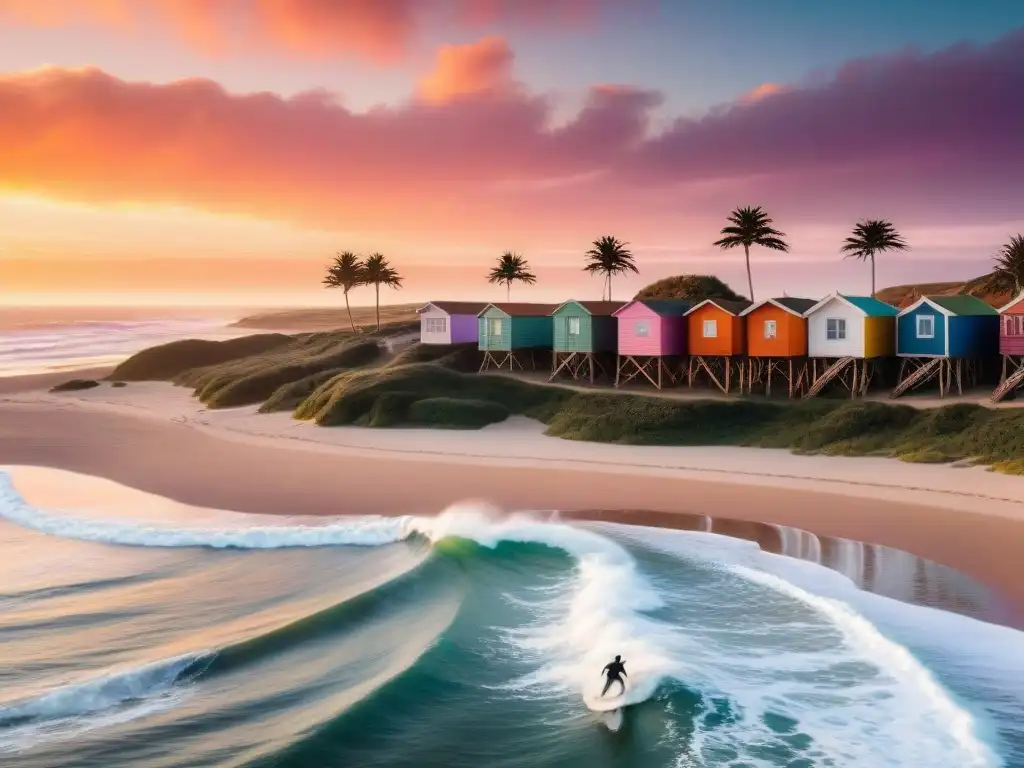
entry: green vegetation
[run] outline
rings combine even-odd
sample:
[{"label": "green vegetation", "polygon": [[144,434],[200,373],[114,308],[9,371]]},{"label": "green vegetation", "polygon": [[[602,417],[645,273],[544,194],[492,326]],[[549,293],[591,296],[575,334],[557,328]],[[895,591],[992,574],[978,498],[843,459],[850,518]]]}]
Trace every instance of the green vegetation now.
[{"label": "green vegetation", "polygon": [[527,260],[520,254],[507,251],[499,257],[496,266],[492,268],[488,274],[488,282],[492,284],[503,284],[506,288],[506,299],[510,301],[510,290],[513,282],[520,282],[531,285],[536,283],[536,277],[530,270]]},{"label": "green vegetation", "polygon": [[717,299],[733,301],[743,300],[745,298],[732,290],[730,286],[715,276],[707,275],[679,275],[661,279],[645,287],[634,296],[634,300],[669,299],[687,300],[696,303],[708,299]]},{"label": "green vegetation", "polygon": [[728,225],[721,230],[722,237],[713,244],[723,250],[730,250],[741,246],[744,250],[750,300],[755,301],[750,262],[750,247],[756,245],[782,252],[789,252],[789,244],[784,240],[785,234],[772,227],[773,220],[759,207],[739,207],[728,215]]},{"label": "green vegetation", "polygon": [[586,263],[583,270],[592,274],[604,274],[604,282],[602,300],[612,300],[612,277],[617,274],[623,274],[628,272],[639,273],[633,254],[627,247],[628,243],[623,242],[612,236],[607,235],[593,241],[591,249],[585,254]]},{"label": "green vegetation", "polygon": [[870,261],[871,267],[871,296],[876,295],[876,254],[884,253],[891,250],[906,251],[909,247],[890,221],[878,219],[858,221],[850,237],[846,239],[839,250],[848,257],[856,258],[863,261]]},{"label": "green vegetation", "polygon": [[72,379],[56,385],[49,390],[52,392],[61,392],[78,391],[90,389],[100,386],[100,382],[95,380],[83,379]]},{"label": "green vegetation", "polygon": [[190,369],[203,366],[211,366],[261,355],[291,342],[293,337],[283,334],[257,334],[224,341],[214,341],[190,339],[176,341],[142,350],[117,366],[108,378],[123,381],[153,381],[170,380]]},{"label": "green vegetation", "polygon": [[[692,400],[600,390],[585,391],[533,383],[509,376],[476,374],[481,355],[472,343],[453,347],[413,345],[388,359],[373,336],[338,332],[299,334],[263,352],[211,365],[188,366],[179,346],[168,345],[141,353],[123,365],[144,378],[156,378],[151,371],[181,370],[166,379],[191,387],[209,408],[260,403],[260,412],[293,411],[295,417],[324,426],[352,425],[370,427],[418,426],[474,430],[520,414],[545,423],[549,435],[574,440],[639,445],[728,445],[786,449],[805,454],[896,457],[909,462],[939,463],[968,462],[988,464],[1000,472],[1024,474],[1024,409],[993,409],[961,403],[934,409],[861,401],[818,399],[783,402],[745,398],[730,400]],[[213,355],[205,346],[192,346],[203,362]]]}]

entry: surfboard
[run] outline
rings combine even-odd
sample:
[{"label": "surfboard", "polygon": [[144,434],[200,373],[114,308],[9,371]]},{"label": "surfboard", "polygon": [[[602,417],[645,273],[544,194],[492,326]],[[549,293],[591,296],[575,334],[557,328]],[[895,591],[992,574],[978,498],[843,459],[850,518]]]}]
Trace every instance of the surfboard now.
[{"label": "surfboard", "polygon": [[601,697],[595,694],[584,697],[584,702],[590,711],[599,712],[610,712],[621,709],[625,704],[625,696],[622,694],[615,696],[609,696]]},{"label": "surfboard", "polygon": [[623,710],[620,708],[607,712],[603,712],[601,715],[601,721],[610,731],[617,732],[621,727],[623,723]]}]

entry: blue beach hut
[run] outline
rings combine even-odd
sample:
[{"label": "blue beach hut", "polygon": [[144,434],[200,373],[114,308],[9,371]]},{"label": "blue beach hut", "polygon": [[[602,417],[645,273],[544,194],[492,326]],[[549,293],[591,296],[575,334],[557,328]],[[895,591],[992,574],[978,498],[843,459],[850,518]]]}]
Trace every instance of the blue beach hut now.
[{"label": "blue beach hut", "polygon": [[898,384],[890,396],[896,397],[938,376],[940,396],[944,396],[954,384],[961,395],[965,375],[971,383],[976,383],[980,362],[998,355],[999,327],[999,312],[977,297],[965,295],[948,296],[923,296],[899,313],[896,324],[896,354],[901,360]]}]

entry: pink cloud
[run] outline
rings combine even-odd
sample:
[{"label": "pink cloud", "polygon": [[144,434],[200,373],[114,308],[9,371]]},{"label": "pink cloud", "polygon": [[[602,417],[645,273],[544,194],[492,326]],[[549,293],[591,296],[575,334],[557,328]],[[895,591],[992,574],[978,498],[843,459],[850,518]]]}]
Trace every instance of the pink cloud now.
[{"label": "pink cloud", "polygon": [[792,86],[767,98],[730,105],[699,119],[683,119],[652,136],[649,118],[662,101],[658,93],[626,86],[595,86],[582,110],[567,122],[555,124],[552,99],[512,87],[511,53],[498,37],[446,50],[423,87],[434,99],[417,98],[397,107],[353,113],[326,92],[286,98],[269,93],[232,94],[210,80],[195,79],[160,85],[124,81],[97,70],[45,70],[0,76],[0,187],[77,201],[170,203],[352,231],[402,232],[410,238],[448,236],[560,247],[609,229],[634,242],[672,232],[711,243],[716,227],[694,233],[692,221],[716,222],[735,204],[765,204],[785,231],[801,221],[846,221],[870,214],[926,222],[960,217],[966,223],[1019,218],[1024,185],[1024,105],[1024,35],[1018,33],[984,47],[959,46],[928,56],[904,54],[850,63],[825,83]]}]

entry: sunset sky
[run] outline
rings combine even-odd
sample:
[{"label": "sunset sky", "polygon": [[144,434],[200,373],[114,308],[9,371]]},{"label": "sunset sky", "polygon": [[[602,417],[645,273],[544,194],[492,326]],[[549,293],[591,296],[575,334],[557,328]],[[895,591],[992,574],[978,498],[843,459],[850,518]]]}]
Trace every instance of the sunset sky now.
[{"label": "sunset sky", "polygon": [[839,244],[859,217],[891,218],[913,248],[909,254],[881,257],[878,284],[965,278],[986,272],[999,245],[1024,227],[1024,3],[1019,0],[861,0],[846,2],[774,0],[0,0],[0,304],[70,302],[258,304],[333,303],[341,298],[319,288],[323,267],[336,250],[382,251],[405,277],[406,287],[388,301],[504,297],[484,276],[502,250],[521,251],[540,277],[535,289],[513,289],[519,299],[598,298],[601,283],[580,270],[589,241],[608,233],[630,242],[642,274],[615,284],[615,299],[667,274],[714,273],[743,291],[742,252],[719,253],[712,245],[730,208],[763,205],[792,244],[792,254],[753,253],[758,295],[869,291],[869,269],[839,256]]}]

